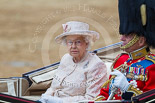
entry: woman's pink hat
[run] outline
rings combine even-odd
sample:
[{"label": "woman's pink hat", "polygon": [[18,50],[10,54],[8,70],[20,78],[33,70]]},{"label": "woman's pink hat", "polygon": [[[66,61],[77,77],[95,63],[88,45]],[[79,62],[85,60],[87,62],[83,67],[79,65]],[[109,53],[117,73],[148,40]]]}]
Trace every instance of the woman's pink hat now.
[{"label": "woman's pink hat", "polygon": [[98,39],[99,39],[99,33],[95,31],[90,31],[89,29],[89,25],[87,23],[76,21],[71,21],[69,22],[65,23],[67,24],[62,24],[63,28],[63,33],[59,35],[55,38],[55,41],[58,43],[62,43],[62,41],[65,36],[72,35],[83,35],[90,36],[90,37],[93,43],[94,42]]}]

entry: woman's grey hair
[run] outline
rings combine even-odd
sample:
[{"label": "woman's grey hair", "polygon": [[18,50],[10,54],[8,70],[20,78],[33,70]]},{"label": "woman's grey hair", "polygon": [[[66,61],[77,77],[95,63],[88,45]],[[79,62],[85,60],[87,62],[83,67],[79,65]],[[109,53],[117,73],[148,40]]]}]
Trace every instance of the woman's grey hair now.
[{"label": "woman's grey hair", "polygon": [[[86,49],[87,51],[91,49],[92,38],[91,37],[86,35],[81,35],[83,36],[86,43],[88,43],[88,48]],[[62,44],[66,46],[67,44],[66,45],[67,41],[66,37],[65,35],[62,39]]]}]

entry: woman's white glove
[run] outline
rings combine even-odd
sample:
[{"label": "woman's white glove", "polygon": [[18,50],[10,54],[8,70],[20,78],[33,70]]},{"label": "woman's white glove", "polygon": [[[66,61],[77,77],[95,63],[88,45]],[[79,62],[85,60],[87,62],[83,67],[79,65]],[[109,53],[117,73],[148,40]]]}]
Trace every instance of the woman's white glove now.
[{"label": "woman's white glove", "polygon": [[119,71],[117,70],[115,70],[109,74],[114,75],[116,75],[116,77],[115,77],[112,85],[113,85],[118,88],[122,91],[124,92],[127,91],[128,88],[130,84],[127,80],[127,78],[123,75],[125,74],[123,74]]},{"label": "woman's white glove", "polygon": [[62,99],[57,97],[52,96],[50,95],[42,94],[41,99],[38,101],[41,101],[43,103],[63,103]]}]

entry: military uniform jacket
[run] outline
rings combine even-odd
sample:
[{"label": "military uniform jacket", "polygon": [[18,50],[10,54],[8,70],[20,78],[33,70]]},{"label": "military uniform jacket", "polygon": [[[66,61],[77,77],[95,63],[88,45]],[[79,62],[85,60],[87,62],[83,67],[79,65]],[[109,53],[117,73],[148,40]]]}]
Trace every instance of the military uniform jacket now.
[{"label": "military uniform jacket", "polygon": [[[135,59],[134,59],[128,54],[122,54],[118,56],[116,61],[114,65],[114,69],[123,64],[126,63],[128,67],[126,70],[124,70],[126,73],[127,80],[130,82],[134,80],[137,82],[137,88],[138,88],[144,92],[152,89],[155,88],[155,81],[154,83],[155,77],[155,55],[150,53],[146,55],[145,55],[142,57]],[[108,99],[108,98],[110,94],[110,83],[106,88],[102,88],[100,91],[100,92],[99,96],[103,98],[101,99],[104,100]],[[115,95],[113,99],[120,100],[122,99],[122,94],[119,89],[116,95]],[[121,69],[120,71],[122,72]]]}]

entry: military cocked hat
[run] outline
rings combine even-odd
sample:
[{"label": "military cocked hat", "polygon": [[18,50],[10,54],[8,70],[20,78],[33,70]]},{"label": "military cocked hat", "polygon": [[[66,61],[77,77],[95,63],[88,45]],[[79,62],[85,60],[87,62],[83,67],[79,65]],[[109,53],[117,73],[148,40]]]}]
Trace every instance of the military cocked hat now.
[{"label": "military cocked hat", "polygon": [[151,47],[155,48],[155,0],[119,0],[119,13],[120,25],[119,30],[120,34],[124,35],[128,35],[134,33],[138,36],[144,36],[149,47]]}]

